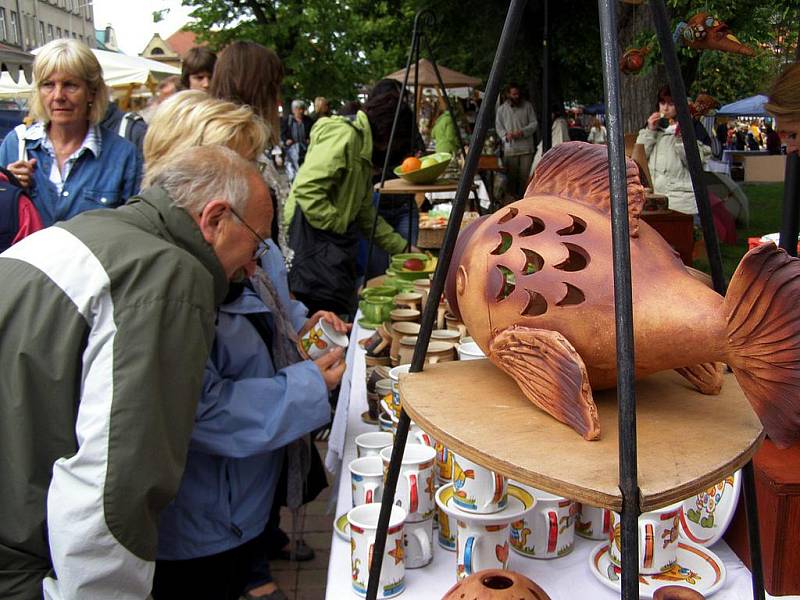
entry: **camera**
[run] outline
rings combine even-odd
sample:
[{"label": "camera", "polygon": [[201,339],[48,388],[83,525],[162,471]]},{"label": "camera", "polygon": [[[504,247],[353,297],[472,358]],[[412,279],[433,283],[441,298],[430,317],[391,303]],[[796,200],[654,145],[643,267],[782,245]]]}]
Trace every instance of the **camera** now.
[{"label": "camera", "polygon": [[661,130],[665,130],[669,125],[669,119],[665,117],[660,117],[662,118],[659,118],[656,124],[657,128]]}]

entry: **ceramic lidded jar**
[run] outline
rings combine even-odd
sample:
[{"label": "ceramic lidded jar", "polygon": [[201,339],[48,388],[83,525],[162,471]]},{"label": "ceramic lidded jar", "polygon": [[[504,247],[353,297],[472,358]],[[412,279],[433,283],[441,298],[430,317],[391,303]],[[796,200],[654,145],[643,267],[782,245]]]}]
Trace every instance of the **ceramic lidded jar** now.
[{"label": "ceramic lidded jar", "polygon": [[457,583],[443,596],[442,600],[551,600],[545,591],[530,579],[521,574],[514,571],[495,569],[486,569],[473,574]]}]

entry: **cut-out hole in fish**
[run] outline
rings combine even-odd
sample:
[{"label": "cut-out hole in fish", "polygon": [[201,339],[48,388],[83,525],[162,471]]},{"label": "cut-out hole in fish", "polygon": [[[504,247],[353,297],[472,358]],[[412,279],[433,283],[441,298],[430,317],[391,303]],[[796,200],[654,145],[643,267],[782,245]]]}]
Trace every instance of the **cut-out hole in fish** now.
[{"label": "cut-out hole in fish", "polygon": [[566,294],[556,305],[560,307],[579,305],[585,301],[585,296],[582,290],[571,284],[566,282],[564,282],[567,288]]},{"label": "cut-out hole in fish", "polygon": [[518,208],[512,207],[508,209],[505,215],[504,215],[498,220],[498,224],[502,224],[507,222],[516,217],[518,213]]},{"label": "cut-out hole in fish", "polygon": [[586,222],[581,219],[570,214],[569,216],[572,218],[573,222],[570,226],[561,229],[557,231],[557,234],[563,236],[576,235],[582,233],[586,230]]},{"label": "cut-out hole in fish", "polygon": [[532,250],[524,248],[522,250],[526,258],[526,263],[522,273],[525,275],[530,275],[541,270],[544,264],[544,259],[539,254]]},{"label": "cut-out hole in fish", "polygon": [[504,231],[500,231],[501,240],[497,247],[490,254],[496,255],[500,255],[506,252],[511,246],[513,242],[512,234]]},{"label": "cut-out hole in fish", "polygon": [[547,310],[547,302],[543,296],[537,292],[529,290],[526,290],[529,296],[529,300],[526,306],[522,312],[522,315],[527,316],[538,316],[544,314]]},{"label": "cut-out hole in fish", "polygon": [[564,245],[568,250],[569,254],[568,258],[554,267],[554,268],[565,271],[572,272],[579,271],[585,269],[589,262],[589,256],[583,248],[572,244],[565,243]]},{"label": "cut-out hole in fish", "polygon": [[497,267],[500,272],[502,279],[501,288],[496,298],[499,301],[506,299],[514,290],[516,286],[516,277],[513,271],[504,265],[497,265]]},{"label": "cut-out hole in fish", "polygon": [[538,234],[545,230],[545,225],[543,221],[539,218],[528,215],[531,220],[531,224],[527,228],[520,232],[520,237],[526,237]]}]

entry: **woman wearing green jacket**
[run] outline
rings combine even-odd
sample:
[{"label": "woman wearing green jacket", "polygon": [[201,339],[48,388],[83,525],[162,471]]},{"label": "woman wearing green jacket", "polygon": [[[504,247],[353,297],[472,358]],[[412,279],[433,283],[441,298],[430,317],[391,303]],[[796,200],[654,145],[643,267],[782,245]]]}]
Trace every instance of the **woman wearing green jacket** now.
[{"label": "woman wearing green jacket", "polygon": [[[354,315],[356,306],[356,262],[358,231],[368,238],[371,232],[375,209],[372,204],[372,182],[373,166],[382,167],[400,91],[394,88],[373,96],[353,118],[336,116],[320,120],[313,129],[305,161],[298,173],[284,210],[284,222],[289,231],[289,282],[292,293],[312,311],[329,310],[339,314]],[[408,246],[406,239],[394,230],[383,218],[379,217],[374,242],[390,254],[401,252]],[[412,134],[399,125],[395,140]]]}]

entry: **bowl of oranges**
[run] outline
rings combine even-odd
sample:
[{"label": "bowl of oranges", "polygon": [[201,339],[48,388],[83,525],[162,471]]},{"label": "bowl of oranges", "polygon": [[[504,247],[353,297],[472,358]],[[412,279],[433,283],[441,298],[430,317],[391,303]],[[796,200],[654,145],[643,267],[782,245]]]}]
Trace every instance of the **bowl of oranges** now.
[{"label": "bowl of oranges", "polygon": [[404,160],[402,164],[394,169],[394,173],[406,181],[413,184],[429,184],[435,181],[447,168],[452,158],[452,154],[445,152],[439,152],[419,158],[415,157],[409,157]]}]

